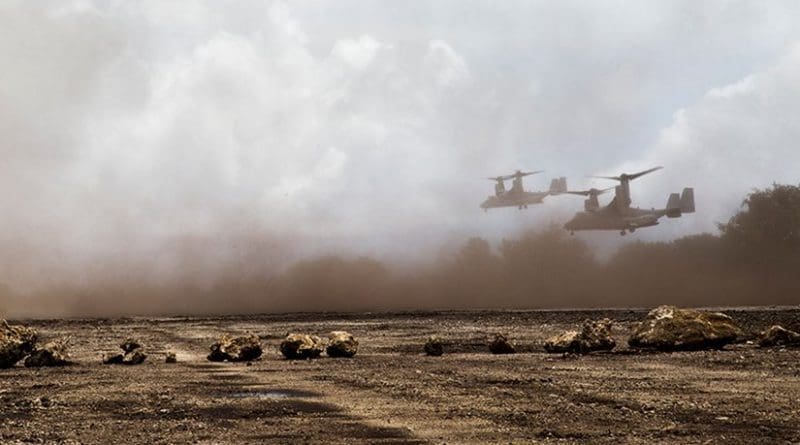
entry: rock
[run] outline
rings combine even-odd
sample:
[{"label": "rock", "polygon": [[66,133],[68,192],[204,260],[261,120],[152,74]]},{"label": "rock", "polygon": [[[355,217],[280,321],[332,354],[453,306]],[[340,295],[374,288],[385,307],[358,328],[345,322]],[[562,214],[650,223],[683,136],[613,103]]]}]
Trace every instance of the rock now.
[{"label": "rock", "polygon": [[577,331],[567,331],[563,333],[549,338],[544,342],[544,347],[547,352],[554,353],[580,353],[581,332]]},{"label": "rock", "polygon": [[358,346],[358,342],[351,333],[343,331],[334,331],[329,334],[329,340],[326,349],[328,356],[333,357],[353,357],[357,352]]},{"label": "rock", "polygon": [[512,354],[516,353],[514,345],[502,334],[497,333],[493,336],[492,340],[488,344],[490,352],[493,354]]},{"label": "rock", "polygon": [[262,350],[259,337],[251,334],[246,336],[234,337],[225,334],[216,342],[210,346],[211,353],[206,357],[210,361],[221,361],[238,362],[249,361],[257,359],[262,355]]},{"label": "rock", "polygon": [[800,333],[786,329],[778,325],[774,325],[762,333],[759,338],[759,347],[785,346],[800,346]]},{"label": "rock", "polygon": [[680,309],[673,306],[661,306],[649,312],[645,320],[637,325],[628,341],[630,346],[636,348],[653,348],[663,350],[685,350],[718,349],[729,343],[733,342],[743,334],[732,319],[723,313],[702,311],[691,309]]},{"label": "rock", "polygon": [[122,364],[125,365],[137,365],[143,363],[148,356],[143,352],[142,348],[138,348],[128,352],[123,353]]},{"label": "rock", "polygon": [[118,354],[111,353],[107,354],[104,354],[102,361],[103,364],[122,364],[123,362],[123,358],[124,358],[123,354]]},{"label": "rock", "polygon": [[596,321],[586,320],[584,323],[581,331],[568,331],[560,335],[551,338],[546,341],[544,345],[546,351],[553,353],[568,353],[585,354],[593,351],[608,350],[612,350],[616,345],[611,333],[613,323],[609,318]]},{"label": "rock", "polygon": [[321,339],[317,336],[295,333],[287,334],[287,337],[280,343],[280,351],[286,358],[292,360],[318,358],[323,351],[325,347]]},{"label": "rock", "polygon": [[427,356],[439,356],[443,355],[444,349],[443,343],[441,339],[437,336],[433,335],[434,336],[430,336],[424,346],[424,350]]},{"label": "rock", "polygon": [[142,344],[134,339],[128,338],[118,346],[123,350],[123,354],[107,354],[103,356],[103,364],[112,364],[135,365],[143,363],[146,359],[147,355],[144,351]]},{"label": "rock", "polygon": [[38,337],[37,331],[23,326],[14,326],[10,325],[4,320],[0,319],[0,368],[8,368],[13,366],[27,355],[33,350]]},{"label": "rock", "polygon": [[50,342],[42,346],[35,347],[31,354],[26,359],[24,363],[25,367],[43,367],[64,366],[69,364],[69,356],[67,352],[68,341],[61,340]]},{"label": "rock", "polygon": [[173,352],[167,352],[165,358],[165,363],[172,364],[177,363],[177,358],[175,353]]},{"label": "rock", "polygon": [[139,342],[132,338],[128,338],[120,344],[120,348],[126,353],[133,352],[134,350],[142,348],[144,346]]}]

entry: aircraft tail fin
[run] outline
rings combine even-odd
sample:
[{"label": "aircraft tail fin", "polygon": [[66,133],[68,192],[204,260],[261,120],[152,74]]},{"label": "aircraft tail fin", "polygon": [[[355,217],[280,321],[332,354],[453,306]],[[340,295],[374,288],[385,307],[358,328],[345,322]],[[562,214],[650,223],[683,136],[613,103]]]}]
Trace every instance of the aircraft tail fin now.
[{"label": "aircraft tail fin", "polygon": [[550,188],[549,193],[554,195],[563,193],[567,192],[567,182],[566,177],[562,177],[558,178],[555,178],[551,180]]},{"label": "aircraft tail fin", "polygon": [[695,208],[694,193],[693,188],[684,188],[681,195],[680,200],[680,207],[682,213],[695,213]]},{"label": "aircraft tail fin", "polygon": [[669,197],[666,207],[666,216],[670,218],[676,218],[682,216],[681,201],[681,196],[677,193],[672,193]]}]

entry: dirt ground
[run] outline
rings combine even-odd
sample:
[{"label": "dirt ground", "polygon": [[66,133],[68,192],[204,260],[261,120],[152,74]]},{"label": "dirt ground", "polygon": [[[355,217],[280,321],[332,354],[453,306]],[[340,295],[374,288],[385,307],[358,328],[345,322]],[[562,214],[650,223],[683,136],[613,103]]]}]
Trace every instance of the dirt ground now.
[{"label": "dirt ground", "polygon": [[[37,328],[44,339],[71,336],[72,367],[27,370],[20,365],[0,372],[0,444],[57,443],[72,444],[363,443],[395,444],[574,443],[697,443],[800,443],[800,349],[760,349],[744,342],[719,351],[659,353],[628,351],[625,341],[633,323],[646,314],[638,310],[576,311],[563,311],[328,314],[298,314],[211,318],[149,318],[16,321]],[[341,328],[357,335],[362,346],[354,359],[283,360],[276,347],[287,332],[325,333]],[[615,319],[616,351],[579,357],[546,354],[541,346],[546,337],[578,326],[583,319],[604,317]],[[210,344],[222,333],[249,333],[259,334],[266,349],[262,359],[249,365],[242,363],[210,363],[205,358]],[[751,334],[775,323],[800,330],[800,309],[726,309]],[[117,350],[118,343],[129,335],[144,342],[150,358],[140,366],[101,365],[101,353]],[[504,332],[518,344],[518,355],[489,355],[485,338],[493,332]],[[434,333],[449,341],[444,357],[427,357],[422,354],[424,339]],[[164,353],[177,352],[178,364],[164,364]]]}]

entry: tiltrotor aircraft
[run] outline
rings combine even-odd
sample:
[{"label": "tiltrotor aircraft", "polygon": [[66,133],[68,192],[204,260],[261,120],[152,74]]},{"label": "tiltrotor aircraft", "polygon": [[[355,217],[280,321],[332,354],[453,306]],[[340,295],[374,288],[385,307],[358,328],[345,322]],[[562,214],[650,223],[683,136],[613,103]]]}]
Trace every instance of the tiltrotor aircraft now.
[{"label": "tiltrotor aircraft", "polygon": [[[523,172],[518,170],[514,173],[509,175],[486,178],[496,181],[495,188],[495,195],[488,198],[479,206],[487,212],[489,208],[502,207],[516,207],[519,209],[527,208],[528,204],[539,204],[543,202],[544,198],[550,195],[556,195],[567,191],[566,177],[552,179],[549,191],[537,192],[524,191],[522,177],[544,172],[540,171]],[[512,186],[510,190],[506,190],[504,181],[512,179]]]},{"label": "tiltrotor aircraft", "polygon": [[661,169],[663,167],[656,167],[641,172],[610,177],[598,177],[619,181],[620,185],[615,187],[615,196],[608,205],[601,207],[596,197],[606,191],[594,189],[571,193],[584,195],[590,197],[584,202],[585,211],[576,213],[574,217],[563,226],[572,233],[583,230],[620,230],[620,234],[624,235],[628,232],[633,232],[638,228],[658,225],[658,219],[664,216],[671,218],[678,218],[684,213],[693,213],[695,209],[693,188],[684,188],[681,194],[675,193],[671,194],[664,209],[643,209],[631,207],[630,191],[629,182],[651,172]]}]

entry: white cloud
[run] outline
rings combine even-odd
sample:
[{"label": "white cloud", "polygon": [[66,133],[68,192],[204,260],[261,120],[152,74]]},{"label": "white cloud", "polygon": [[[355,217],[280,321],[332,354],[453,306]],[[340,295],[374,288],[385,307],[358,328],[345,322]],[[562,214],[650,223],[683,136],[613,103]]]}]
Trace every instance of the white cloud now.
[{"label": "white cloud", "polygon": [[797,140],[797,51],[775,62],[800,36],[796,3],[632,3],[588,5],[584,2],[410,2],[393,5],[357,2],[291,3],[242,0],[225,5],[199,0],[182,2],[4,2],[0,7],[0,153],[0,200],[9,212],[0,223],[0,281],[16,286],[42,285],[41,274],[67,280],[112,257],[140,261],[145,272],[175,266],[177,256],[153,253],[174,248],[177,239],[219,239],[207,263],[228,261],[240,249],[232,238],[272,235],[292,245],[276,257],[285,262],[299,255],[327,250],[424,256],[449,239],[477,235],[497,240],[538,223],[558,222],[580,207],[580,200],[558,199],[526,212],[480,212],[477,205],[493,188],[483,177],[521,168],[547,169],[548,175],[529,179],[528,188],[545,189],[551,176],[567,175],[575,188],[586,184],[582,177],[634,159],[625,169],[663,164],[669,168],[639,181],[634,191],[642,205],[661,205],[668,192],[689,184],[697,187],[698,214],[645,233],[657,238],[707,229],[732,212],[748,188],[791,179],[798,166],[791,141]]}]

